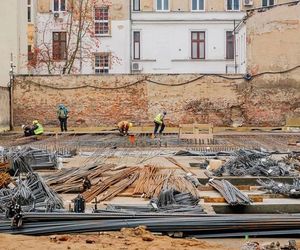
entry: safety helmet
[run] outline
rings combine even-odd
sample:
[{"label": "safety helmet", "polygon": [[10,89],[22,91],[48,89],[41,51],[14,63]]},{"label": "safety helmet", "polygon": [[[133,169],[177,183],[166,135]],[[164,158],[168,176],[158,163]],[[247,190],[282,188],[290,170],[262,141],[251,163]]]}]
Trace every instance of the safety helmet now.
[{"label": "safety helmet", "polygon": [[133,123],[129,123],[129,126],[130,128],[133,127]]},{"label": "safety helmet", "polygon": [[163,111],[163,115],[166,115],[168,113],[165,111]]},{"label": "safety helmet", "polygon": [[35,124],[38,124],[38,120],[35,120],[31,123]]},{"label": "safety helmet", "polygon": [[23,130],[25,127],[25,125],[20,126],[22,127]]}]

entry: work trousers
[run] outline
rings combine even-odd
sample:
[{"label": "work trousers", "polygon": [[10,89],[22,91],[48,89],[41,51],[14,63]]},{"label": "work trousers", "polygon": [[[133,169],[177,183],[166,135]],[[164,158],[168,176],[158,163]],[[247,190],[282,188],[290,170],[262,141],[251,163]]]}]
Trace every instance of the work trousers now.
[{"label": "work trousers", "polygon": [[27,128],[29,129],[25,129],[24,131],[24,135],[26,136],[30,136],[34,135],[34,130]]},{"label": "work trousers", "polygon": [[61,132],[66,131],[67,131],[67,118],[59,118],[60,124]]},{"label": "work trousers", "polygon": [[164,123],[160,124],[156,122],[153,123],[155,124],[154,131],[154,135],[156,135],[159,128],[160,126],[160,130],[159,132],[161,135],[165,127],[165,124]]}]

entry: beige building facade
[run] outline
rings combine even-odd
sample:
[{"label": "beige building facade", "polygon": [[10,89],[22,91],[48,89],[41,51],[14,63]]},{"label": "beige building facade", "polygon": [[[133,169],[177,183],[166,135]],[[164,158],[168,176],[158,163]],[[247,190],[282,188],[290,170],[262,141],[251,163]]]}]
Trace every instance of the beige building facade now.
[{"label": "beige building facade", "polygon": [[[265,11],[255,11],[249,12],[248,18],[238,26],[236,37],[240,38],[243,33],[246,37],[245,47],[238,47],[237,52],[237,60],[239,64],[244,62],[245,71],[246,71],[253,75],[259,74],[265,72],[278,72],[292,69],[296,67],[300,67],[300,2],[293,4],[288,4],[272,8]],[[294,79],[300,79],[292,70],[289,74]]]},{"label": "beige building facade", "polygon": [[7,1],[0,1],[0,20],[1,18],[0,27],[1,31],[0,38],[0,53],[1,57],[0,60],[0,131],[7,130],[9,129],[10,121],[10,103],[9,88],[12,77],[11,65],[14,65],[13,70],[14,74],[21,74],[27,72],[27,10],[26,1],[14,0]]}]

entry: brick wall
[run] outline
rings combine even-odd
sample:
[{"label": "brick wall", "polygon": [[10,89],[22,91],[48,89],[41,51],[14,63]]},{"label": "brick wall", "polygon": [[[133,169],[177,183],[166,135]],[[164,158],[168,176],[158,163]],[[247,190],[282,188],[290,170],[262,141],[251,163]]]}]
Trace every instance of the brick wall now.
[{"label": "brick wall", "polygon": [[[56,108],[59,103],[64,103],[70,110],[69,124],[73,126],[91,126],[112,125],[122,119],[128,119],[137,124],[143,124],[152,123],[154,115],[163,110],[168,111],[167,120],[168,124],[190,123],[194,122],[205,123],[213,123],[217,125],[225,125],[240,124],[247,125],[276,126],[283,125],[287,117],[300,115],[300,68],[287,74],[277,75],[266,75],[258,77],[250,82],[242,80],[229,80],[214,76],[206,76],[187,84],[178,86],[166,86],[154,83],[146,80],[172,85],[182,83],[200,77],[195,75],[137,75],[79,76],[17,76],[14,87],[14,121],[16,126],[38,119],[45,125],[57,125]],[[118,88],[132,83],[137,83],[124,88]]]}]

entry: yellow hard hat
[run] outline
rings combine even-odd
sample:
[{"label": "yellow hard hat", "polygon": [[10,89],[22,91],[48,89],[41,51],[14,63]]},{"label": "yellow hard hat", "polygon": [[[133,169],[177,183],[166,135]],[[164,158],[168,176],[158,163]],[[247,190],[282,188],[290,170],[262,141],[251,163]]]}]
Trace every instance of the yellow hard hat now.
[{"label": "yellow hard hat", "polygon": [[133,123],[129,123],[129,127],[133,127]]},{"label": "yellow hard hat", "polygon": [[38,124],[38,120],[35,120],[31,123],[35,124]]}]

